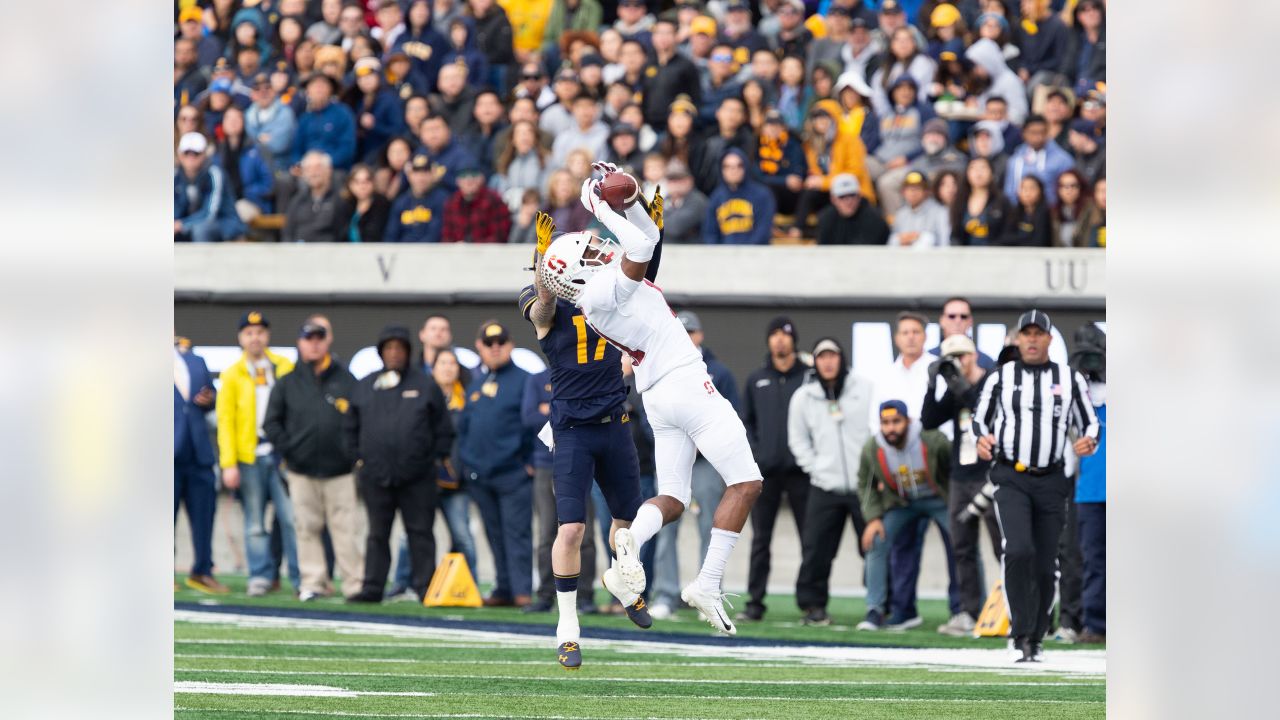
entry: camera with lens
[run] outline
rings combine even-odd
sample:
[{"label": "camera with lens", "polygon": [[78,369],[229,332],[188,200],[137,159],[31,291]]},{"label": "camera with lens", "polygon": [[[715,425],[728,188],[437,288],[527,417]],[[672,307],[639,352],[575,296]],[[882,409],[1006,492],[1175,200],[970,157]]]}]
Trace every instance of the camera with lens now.
[{"label": "camera with lens", "polygon": [[1069,363],[1072,368],[1082,373],[1087,379],[1097,382],[1106,382],[1106,334],[1094,324],[1090,323],[1079,328],[1074,335],[1076,349],[1069,356]]},{"label": "camera with lens", "polygon": [[987,481],[980,490],[972,499],[968,505],[957,514],[957,519],[963,522],[967,522],[971,519],[980,517],[990,508],[996,491],[996,487],[992,482]]},{"label": "camera with lens", "polygon": [[959,358],[953,355],[949,355],[941,358],[930,365],[929,370],[931,378],[935,376],[940,377],[947,385],[950,391],[958,396],[962,396],[971,386],[966,377]]}]

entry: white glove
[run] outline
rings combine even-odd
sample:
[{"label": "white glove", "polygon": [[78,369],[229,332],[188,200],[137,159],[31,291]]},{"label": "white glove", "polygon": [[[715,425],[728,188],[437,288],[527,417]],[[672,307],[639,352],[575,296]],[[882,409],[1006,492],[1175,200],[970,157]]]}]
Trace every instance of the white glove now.
[{"label": "white glove", "polygon": [[619,168],[615,165],[611,163],[599,161],[592,164],[593,170],[602,176],[606,176],[612,173],[619,172]]},{"label": "white glove", "polygon": [[623,220],[622,216],[615,212],[598,194],[598,188],[600,180],[589,178],[583,182],[580,199],[585,208],[604,224],[612,229],[611,222],[617,220]]}]

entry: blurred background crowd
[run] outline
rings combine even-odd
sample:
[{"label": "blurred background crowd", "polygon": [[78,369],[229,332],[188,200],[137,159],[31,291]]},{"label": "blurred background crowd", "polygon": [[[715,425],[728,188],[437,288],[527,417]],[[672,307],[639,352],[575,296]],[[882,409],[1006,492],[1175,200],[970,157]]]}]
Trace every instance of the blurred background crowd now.
[{"label": "blurred background crowd", "polygon": [[1098,0],[283,0],[179,0],[174,7],[174,241],[399,242],[533,242],[533,213],[548,210],[563,230],[585,229],[593,220],[578,203],[578,187],[597,158],[614,162],[639,178],[647,195],[660,185],[666,200],[666,242],[722,244],[862,244],[904,246],[989,245],[1106,247],[1106,2]]}]

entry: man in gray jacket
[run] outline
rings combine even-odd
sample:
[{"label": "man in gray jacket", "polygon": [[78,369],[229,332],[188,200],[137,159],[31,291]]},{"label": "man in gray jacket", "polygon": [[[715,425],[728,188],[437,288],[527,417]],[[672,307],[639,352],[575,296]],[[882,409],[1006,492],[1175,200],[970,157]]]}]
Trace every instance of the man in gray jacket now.
[{"label": "man in gray jacket", "polygon": [[830,337],[820,339],[813,348],[814,368],[812,376],[791,398],[788,416],[788,445],[798,464],[810,478],[811,486],[807,502],[802,541],[802,562],[797,581],[796,596],[798,605],[805,613],[803,623],[810,625],[828,625],[830,621],[826,608],[829,597],[829,577],[846,519],[852,520],[856,538],[861,538],[865,525],[857,493],[859,462],[862,447],[872,434],[868,423],[871,382],[850,372],[844,351],[838,341]]},{"label": "man in gray jacket", "polygon": [[893,229],[888,242],[889,246],[911,247],[919,249],[950,245],[950,223],[947,209],[930,196],[927,179],[921,172],[912,170],[906,175],[901,190],[905,204],[897,210],[893,218]]}]

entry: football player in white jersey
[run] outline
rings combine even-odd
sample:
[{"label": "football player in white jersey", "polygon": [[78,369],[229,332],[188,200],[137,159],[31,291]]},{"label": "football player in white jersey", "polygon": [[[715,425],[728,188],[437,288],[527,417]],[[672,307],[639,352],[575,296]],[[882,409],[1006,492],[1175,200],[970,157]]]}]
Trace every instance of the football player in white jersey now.
[{"label": "football player in white jersey", "polygon": [[[655,438],[657,495],[641,506],[630,528],[619,528],[615,535],[616,563],[603,574],[604,585],[627,607],[645,590],[645,575],[639,559],[640,547],[654,537],[662,526],[678,518],[690,500],[692,467],[698,451],[708,459],[728,486],[715,514],[710,544],[699,574],[681,593],[682,599],[700,611],[713,628],[730,635],[737,633],[725,605],[721,582],[726,563],[762,487],[762,475],[754,461],[743,424],[729,402],[717,392],[699,352],[655,285],[645,280],[645,271],[659,237],[658,227],[638,202],[619,215],[596,193],[600,180],[589,179],[583,183],[581,201],[618,239],[618,243],[582,233],[564,235],[552,242],[538,268],[545,286],[560,298],[576,303],[595,331],[633,359],[637,390],[641,394]],[[593,165],[602,175],[617,170],[605,163]]]}]

